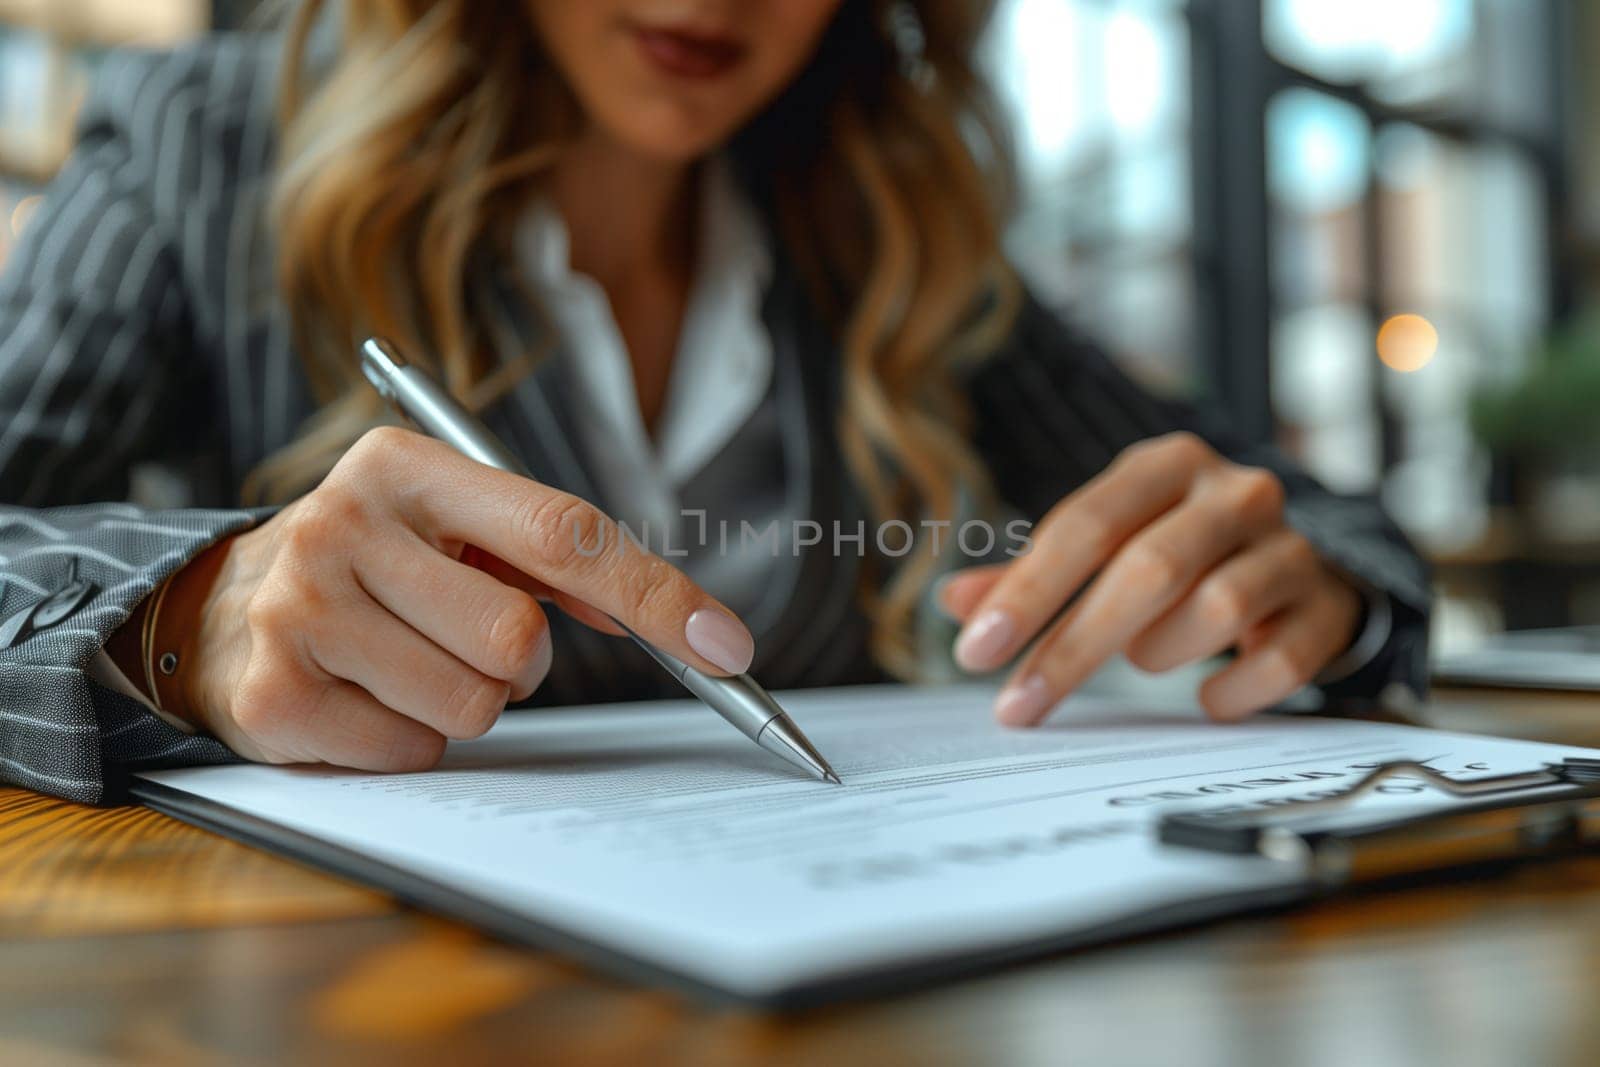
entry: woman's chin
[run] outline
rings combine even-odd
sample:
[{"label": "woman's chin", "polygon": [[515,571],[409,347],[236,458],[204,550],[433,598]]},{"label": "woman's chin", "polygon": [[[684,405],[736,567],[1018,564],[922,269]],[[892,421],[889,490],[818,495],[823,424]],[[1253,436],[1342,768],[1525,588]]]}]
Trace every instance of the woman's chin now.
[{"label": "woman's chin", "polygon": [[724,134],[723,125],[711,123],[698,116],[679,115],[675,109],[641,108],[630,113],[624,121],[602,124],[605,131],[613,141],[642,158],[664,164],[682,165],[691,164],[717,151],[732,135],[731,129]]}]

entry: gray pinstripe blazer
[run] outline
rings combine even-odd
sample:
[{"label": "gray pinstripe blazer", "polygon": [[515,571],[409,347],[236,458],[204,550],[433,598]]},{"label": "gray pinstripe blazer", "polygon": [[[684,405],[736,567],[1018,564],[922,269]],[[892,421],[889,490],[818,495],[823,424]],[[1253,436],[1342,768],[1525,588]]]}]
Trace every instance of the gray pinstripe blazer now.
[{"label": "gray pinstripe blazer", "polygon": [[[84,667],[154,586],[215,540],[258,523],[265,513],[233,507],[244,474],[291,437],[314,407],[276,295],[263,207],[271,164],[275,50],[259,38],[222,36],[167,54],[126,53],[110,58],[82,121],[79,143],[0,279],[0,620],[60,590],[74,567],[97,591],[63,619],[0,653],[0,780],[83,801],[105,801],[127,770],[232,759],[217,741],[179,734],[136,703],[91,682]],[[1133,441],[1178,428],[1195,429],[1232,458],[1273,468],[1289,486],[1291,518],[1331,560],[1389,594],[1397,621],[1386,649],[1340,689],[1369,694],[1397,679],[1420,690],[1428,593],[1425,568],[1372,501],[1334,497],[1272,452],[1244,449],[1198,412],[1150,398],[1048,312],[1030,303],[1007,344],[968,384],[977,419],[976,441],[1008,503],[1034,519]],[[779,367],[756,429],[783,454],[784,471],[818,521],[861,517],[830,429],[838,387],[831,339],[808,313],[798,287],[781,269],[763,308]],[[761,651],[752,670],[773,688],[876,681],[853,591],[860,561],[817,546],[778,568],[772,610],[751,621]],[[565,421],[560,361],[548,361],[489,414],[490,423],[525,456],[538,477],[600,502]],[[555,619],[558,659],[540,702],[594,701],[666,695],[668,681],[631,647]],[[150,460],[182,468],[194,507],[151,512],[123,504],[131,466]],[[498,327],[508,354],[525,343],[516,296],[507,285],[488,278],[478,289],[478,312]],[[714,506],[737,457],[719,457],[691,490]]]}]

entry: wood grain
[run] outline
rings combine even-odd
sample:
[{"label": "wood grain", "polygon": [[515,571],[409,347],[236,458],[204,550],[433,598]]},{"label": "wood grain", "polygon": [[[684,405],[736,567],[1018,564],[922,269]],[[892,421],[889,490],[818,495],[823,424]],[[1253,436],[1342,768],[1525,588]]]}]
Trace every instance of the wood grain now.
[{"label": "wood grain", "polygon": [[0,936],[70,936],[138,930],[323,919],[382,913],[397,907],[382,894],[327,878],[264,853],[196,829],[141,807],[89,808],[9,788],[0,792]]},{"label": "wood grain", "polygon": [[[387,899],[141,809],[92,810],[9,790],[0,793],[0,1063],[433,1063],[738,1064],[1189,1063],[1212,1064],[1592,1064],[1600,1061],[1600,856],[1546,864],[1465,882],[1380,892],[1074,954],[923,992],[784,1018],[705,1008],[666,992],[622,986],[541,954],[499,944],[463,927],[400,908]],[[1425,713],[1437,725],[1580,743],[1600,743],[1600,698],[1480,693],[1447,695]]]}]

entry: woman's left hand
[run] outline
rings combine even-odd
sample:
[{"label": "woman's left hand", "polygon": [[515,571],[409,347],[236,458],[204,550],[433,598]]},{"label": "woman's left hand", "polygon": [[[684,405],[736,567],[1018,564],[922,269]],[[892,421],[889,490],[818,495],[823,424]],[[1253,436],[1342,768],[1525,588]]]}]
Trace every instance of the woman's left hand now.
[{"label": "woman's left hand", "polygon": [[[1285,523],[1283,486],[1271,472],[1230,463],[1193,434],[1177,433],[1132,445],[1100,475],[1060,502],[1033,531],[1031,548],[1009,563],[963,570],[946,581],[938,593],[942,607],[964,625],[955,647],[958,665],[971,672],[991,672],[1007,663],[1032,640],[1040,638],[1015,669],[996,702],[996,716],[1010,726],[1033,726],[1108,659],[1120,651],[1139,669],[1160,672],[1237,648],[1238,658],[1209,677],[1200,690],[1200,704],[1215,719],[1236,720],[1279,702],[1310,681],[1351,644],[1362,609],[1362,594],[1323,563],[1307,540]],[[1094,582],[1063,614],[1062,609],[1092,577]]]}]

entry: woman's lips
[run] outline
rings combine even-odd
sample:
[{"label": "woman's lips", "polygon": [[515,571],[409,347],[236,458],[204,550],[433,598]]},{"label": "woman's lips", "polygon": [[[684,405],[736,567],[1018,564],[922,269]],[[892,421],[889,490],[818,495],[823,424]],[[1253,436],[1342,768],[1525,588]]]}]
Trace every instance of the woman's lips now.
[{"label": "woman's lips", "polygon": [[737,41],[729,38],[674,30],[638,27],[633,31],[642,51],[659,69],[672,76],[700,79],[714,78],[731,70],[744,57],[745,47]]}]

